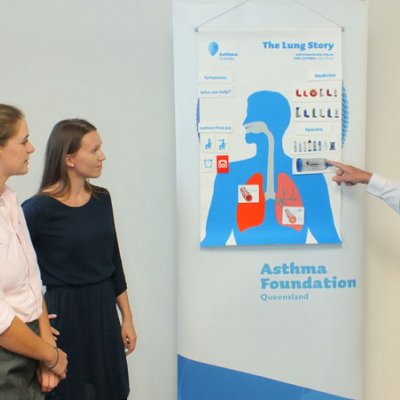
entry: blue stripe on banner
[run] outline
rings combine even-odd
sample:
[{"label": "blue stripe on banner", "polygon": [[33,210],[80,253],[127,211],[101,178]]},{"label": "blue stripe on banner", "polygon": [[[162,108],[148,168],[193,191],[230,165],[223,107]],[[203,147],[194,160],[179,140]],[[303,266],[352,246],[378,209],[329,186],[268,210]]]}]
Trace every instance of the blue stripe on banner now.
[{"label": "blue stripe on banner", "polygon": [[310,389],[250,374],[211,365],[194,361],[178,355],[178,399],[181,400],[350,400],[350,399],[333,395]]}]

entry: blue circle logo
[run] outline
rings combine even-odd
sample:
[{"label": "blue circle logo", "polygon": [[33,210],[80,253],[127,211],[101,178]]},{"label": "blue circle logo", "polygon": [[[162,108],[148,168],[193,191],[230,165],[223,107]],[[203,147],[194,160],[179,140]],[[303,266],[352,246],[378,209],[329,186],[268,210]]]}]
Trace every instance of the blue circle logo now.
[{"label": "blue circle logo", "polygon": [[208,46],[208,50],[212,57],[213,56],[217,53],[217,52],[219,48],[218,44],[215,42],[210,42]]}]

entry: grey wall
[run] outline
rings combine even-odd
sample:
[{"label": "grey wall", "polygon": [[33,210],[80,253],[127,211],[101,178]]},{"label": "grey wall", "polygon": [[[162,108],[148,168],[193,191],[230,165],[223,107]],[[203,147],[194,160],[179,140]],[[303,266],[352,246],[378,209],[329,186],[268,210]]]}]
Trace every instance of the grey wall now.
[{"label": "grey wall", "polygon": [[176,392],[174,229],[175,185],[173,106],[172,21],[172,6],[168,0],[159,0],[156,4],[145,0],[34,0],[1,0],[0,5],[0,102],[15,104],[25,111],[30,129],[31,139],[37,150],[32,157],[30,175],[11,179],[9,183],[18,193],[20,200],[32,195],[38,186],[45,145],[51,127],[60,119],[70,117],[84,117],[96,125],[102,137],[107,158],[103,175],[97,182],[111,190],[117,225],[138,335],[137,349],[129,358],[131,383],[135,400],[176,399]]}]

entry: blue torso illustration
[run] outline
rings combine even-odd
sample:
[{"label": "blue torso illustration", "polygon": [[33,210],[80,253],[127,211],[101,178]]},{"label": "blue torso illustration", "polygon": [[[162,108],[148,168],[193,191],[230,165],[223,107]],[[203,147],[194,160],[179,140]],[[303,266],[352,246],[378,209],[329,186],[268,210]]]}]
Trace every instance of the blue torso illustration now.
[{"label": "blue torso illustration", "polygon": [[[229,237],[233,234],[235,243],[239,245],[264,244],[297,244],[306,243],[308,231],[313,235],[317,243],[340,243],[340,239],[335,228],[326,181],[322,174],[297,175],[292,174],[292,159],[283,152],[282,138],[290,120],[290,108],[288,102],[280,93],[263,91],[252,94],[248,100],[247,116],[243,124],[247,131],[245,139],[248,144],[256,147],[256,153],[254,157],[230,163],[229,174],[217,174],[214,184],[213,193],[206,224],[206,233],[201,245],[204,247],[225,245]],[[257,174],[261,177],[261,189],[265,194],[265,204],[261,223],[241,229],[238,224],[238,186],[247,184],[250,178]],[[279,218],[279,206],[285,203],[285,196],[289,196],[294,192],[298,202],[304,209],[304,223],[296,228],[282,224]]]}]

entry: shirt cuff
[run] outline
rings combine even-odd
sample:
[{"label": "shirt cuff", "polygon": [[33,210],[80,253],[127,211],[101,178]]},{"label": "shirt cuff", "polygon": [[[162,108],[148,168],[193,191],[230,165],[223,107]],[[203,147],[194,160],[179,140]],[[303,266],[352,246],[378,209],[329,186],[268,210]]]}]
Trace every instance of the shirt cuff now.
[{"label": "shirt cuff", "polygon": [[389,181],[385,178],[379,175],[374,173],[371,177],[370,181],[366,187],[366,191],[371,194],[376,196],[380,196],[384,190],[385,187],[388,182]]},{"label": "shirt cuff", "polygon": [[0,316],[1,314],[0,323],[0,335],[4,333],[11,325],[16,315],[14,311],[11,306],[4,302],[0,302]]}]

